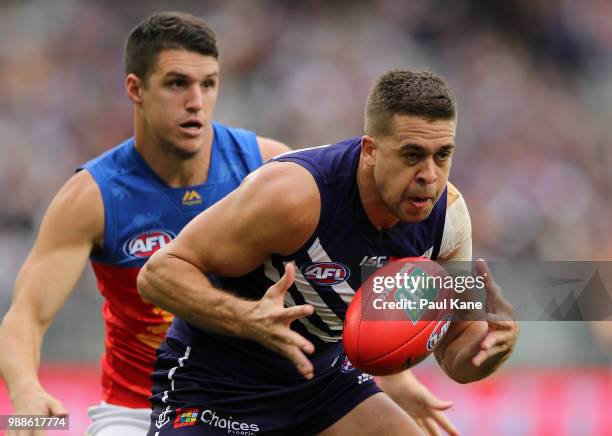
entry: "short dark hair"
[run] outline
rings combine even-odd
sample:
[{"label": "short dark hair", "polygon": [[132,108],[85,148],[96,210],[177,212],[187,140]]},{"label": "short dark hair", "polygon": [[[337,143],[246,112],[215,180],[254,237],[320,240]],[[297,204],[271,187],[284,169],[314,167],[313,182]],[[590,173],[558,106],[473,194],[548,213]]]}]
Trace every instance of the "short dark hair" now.
[{"label": "short dark hair", "polygon": [[379,77],[368,95],[365,112],[364,130],[366,134],[386,136],[392,132],[391,121],[394,115],[407,115],[418,116],[431,120],[450,120],[456,118],[456,103],[455,98],[446,81],[441,77],[429,71],[392,70]]},{"label": "short dark hair", "polygon": [[162,12],[151,15],[134,28],[127,39],[125,50],[125,68],[126,74],[133,73],[146,82],[156,63],[159,53],[166,49],[178,49],[196,52],[206,56],[218,57],[218,49],[214,33],[200,18],[190,14],[178,12]]}]

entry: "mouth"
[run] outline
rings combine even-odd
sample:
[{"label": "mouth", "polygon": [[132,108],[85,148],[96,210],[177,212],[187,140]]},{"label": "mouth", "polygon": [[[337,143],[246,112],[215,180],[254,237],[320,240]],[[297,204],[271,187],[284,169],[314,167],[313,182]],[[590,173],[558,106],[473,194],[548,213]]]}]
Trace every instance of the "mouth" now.
[{"label": "mouth", "polygon": [[433,204],[433,198],[429,196],[409,196],[404,198],[417,210],[421,210],[428,206],[428,205]]},{"label": "mouth", "polygon": [[189,120],[184,122],[179,125],[182,132],[190,136],[194,137],[199,136],[202,132],[204,127],[202,122],[198,120]]}]

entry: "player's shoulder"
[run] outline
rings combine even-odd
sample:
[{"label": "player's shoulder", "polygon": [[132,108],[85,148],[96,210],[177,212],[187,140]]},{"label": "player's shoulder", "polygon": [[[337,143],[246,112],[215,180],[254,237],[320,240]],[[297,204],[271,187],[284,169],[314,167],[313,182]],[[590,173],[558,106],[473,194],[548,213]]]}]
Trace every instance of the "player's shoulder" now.
[{"label": "player's shoulder", "polygon": [[296,150],[279,156],[276,160],[297,163],[306,168],[313,174],[317,181],[325,185],[344,186],[351,181],[354,176],[355,163],[359,160],[361,137],[356,137],[333,144],[328,144]]},{"label": "player's shoulder", "polygon": [[307,169],[297,163],[278,161],[274,161],[266,164],[245,178],[243,185],[259,198],[266,198],[272,200],[281,205],[293,206],[297,206],[303,203],[307,204],[319,201],[319,193],[317,185],[313,176]]},{"label": "player's shoulder", "polygon": [[454,204],[458,201],[460,201],[460,203],[465,203],[462,193],[459,190],[454,184],[449,181],[447,183],[447,208]]},{"label": "player's shoulder", "polygon": [[263,215],[288,225],[303,226],[309,227],[313,224],[318,222],[320,211],[320,194],[316,183],[310,172],[301,166],[292,162],[278,162],[274,161],[266,164],[251,174],[245,179],[241,188],[246,199]]},{"label": "player's shoulder", "polygon": [[256,138],[263,162],[266,162],[271,159],[292,150],[285,144],[281,142],[265,137],[257,136]]},{"label": "player's shoulder", "polygon": [[470,260],[472,255],[471,228],[471,221],[469,212],[463,196],[456,186],[449,182],[447,184],[447,203],[446,216],[443,235],[440,249],[439,258],[445,260]]},{"label": "player's shoulder", "polygon": [[64,185],[58,194],[65,203],[69,211],[75,211],[82,215],[103,215],[103,205],[102,196],[98,185],[91,174],[88,170],[81,170],[72,176]]},{"label": "player's shoulder", "polygon": [[[208,218],[224,223],[230,223],[228,229],[240,229],[240,237],[255,244],[269,254],[273,252],[285,255],[292,253],[302,246],[314,232],[319,221],[320,205],[317,186],[309,173],[300,166],[294,163],[273,161],[264,165],[246,177],[240,187],[200,216],[205,219],[199,223],[206,223]],[[233,230],[227,230],[230,235]]]},{"label": "player's shoulder", "polygon": [[58,193],[75,203],[95,203],[96,199],[101,199],[101,196],[99,188],[92,175],[86,168],[77,172],[67,180]]},{"label": "player's shoulder", "polygon": [[95,243],[100,243],[104,229],[104,207],[100,190],[89,171],[81,170],[72,176],[60,189],[52,201],[47,211],[46,215],[54,224],[62,229],[68,229],[77,236],[91,240]]}]

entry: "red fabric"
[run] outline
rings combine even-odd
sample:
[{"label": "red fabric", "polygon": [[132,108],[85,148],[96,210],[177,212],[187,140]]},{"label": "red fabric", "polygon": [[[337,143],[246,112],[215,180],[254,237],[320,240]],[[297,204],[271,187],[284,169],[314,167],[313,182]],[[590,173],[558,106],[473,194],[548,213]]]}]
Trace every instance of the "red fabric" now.
[{"label": "red fabric", "polygon": [[151,394],[151,375],[156,355],[156,350],[164,339],[167,330],[172,320],[172,314],[143,301],[137,291],[136,280],[140,268],[122,268],[94,262],[92,265],[97,278],[99,290],[105,298],[103,309],[103,317],[106,329],[105,352],[102,358],[102,399],[108,403],[135,408],[151,407],[147,399]]}]

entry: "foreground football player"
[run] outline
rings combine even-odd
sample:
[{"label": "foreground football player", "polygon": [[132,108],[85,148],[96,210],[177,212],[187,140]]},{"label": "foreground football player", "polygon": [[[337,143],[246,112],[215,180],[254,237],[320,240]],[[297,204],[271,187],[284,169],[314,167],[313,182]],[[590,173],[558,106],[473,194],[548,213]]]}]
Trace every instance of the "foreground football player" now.
[{"label": "foreground football player", "polygon": [[[422,434],[416,423],[367,376],[342,364],[344,357],[341,340],[344,314],[360,282],[360,264],[364,258],[389,256],[402,257],[425,255],[433,259],[463,259],[471,255],[469,223],[464,201],[448,181],[455,144],[456,114],[455,100],[444,79],[428,72],[392,71],[381,76],[367,98],[365,135],[336,144],[284,154],[248,177],[240,188],[193,220],[175,241],[153,255],[139,274],[138,287],[144,298],[177,314],[155,363],[153,411],[149,434],[260,434],[391,435]],[[484,261],[477,262],[478,273],[486,277],[488,315],[486,320],[454,322],[435,353],[440,366],[452,379],[464,383],[482,379],[497,369],[510,356],[519,332],[512,308],[503,298]],[[331,282],[306,273],[313,266],[338,265],[344,272]],[[211,286],[208,275],[220,276],[222,289]]]}]

